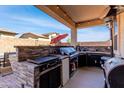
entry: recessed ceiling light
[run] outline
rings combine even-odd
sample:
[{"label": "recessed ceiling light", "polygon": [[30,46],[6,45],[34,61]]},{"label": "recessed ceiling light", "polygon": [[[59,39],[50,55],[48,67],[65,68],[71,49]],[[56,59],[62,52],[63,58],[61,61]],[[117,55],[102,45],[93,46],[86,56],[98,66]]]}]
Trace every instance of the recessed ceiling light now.
[{"label": "recessed ceiling light", "polygon": [[58,5],[57,8],[58,9],[59,9]]}]

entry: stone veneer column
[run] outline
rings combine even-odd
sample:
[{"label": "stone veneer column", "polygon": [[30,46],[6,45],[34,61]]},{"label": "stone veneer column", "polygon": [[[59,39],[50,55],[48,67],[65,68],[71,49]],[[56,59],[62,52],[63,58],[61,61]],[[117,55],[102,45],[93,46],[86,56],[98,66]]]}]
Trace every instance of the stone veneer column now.
[{"label": "stone veneer column", "polygon": [[38,84],[34,84],[38,82],[35,82],[35,77],[34,79],[35,75],[35,69],[36,65],[31,63],[25,62],[27,61],[23,62],[18,62],[18,58],[16,54],[10,54],[9,58],[13,72],[14,76],[16,79],[17,83],[17,87],[28,87],[32,88],[36,85]]}]

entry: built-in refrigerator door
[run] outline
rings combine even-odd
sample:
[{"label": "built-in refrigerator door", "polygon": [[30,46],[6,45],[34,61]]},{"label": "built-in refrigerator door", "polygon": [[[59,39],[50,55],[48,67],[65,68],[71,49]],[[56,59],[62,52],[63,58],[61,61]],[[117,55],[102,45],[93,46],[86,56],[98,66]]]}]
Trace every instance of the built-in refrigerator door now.
[{"label": "built-in refrigerator door", "polygon": [[63,59],[62,62],[62,82],[63,86],[68,82],[69,78],[69,58],[65,58],[67,59]]}]

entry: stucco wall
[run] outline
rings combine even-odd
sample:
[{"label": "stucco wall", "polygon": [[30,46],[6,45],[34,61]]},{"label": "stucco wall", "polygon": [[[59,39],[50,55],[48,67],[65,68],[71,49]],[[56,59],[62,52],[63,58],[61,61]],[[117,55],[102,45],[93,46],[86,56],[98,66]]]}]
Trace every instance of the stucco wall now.
[{"label": "stucco wall", "polygon": [[44,45],[48,45],[49,43],[49,41],[38,40],[28,39],[14,38],[1,38],[0,41],[0,53],[9,52],[14,52],[17,50],[13,47],[16,46],[33,46]]},{"label": "stucco wall", "polygon": [[[110,41],[105,41],[103,42],[78,42],[78,45],[81,46],[111,46],[111,45]],[[61,45],[66,46],[71,45],[71,44],[64,42],[63,41]]]},{"label": "stucco wall", "polygon": [[120,24],[119,29],[120,27],[119,31],[120,29],[119,33],[120,31],[120,53],[123,58],[124,58],[124,12],[120,14],[120,16],[119,20]]},{"label": "stucco wall", "polygon": [[114,51],[115,55],[118,56],[123,57],[124,59],[124,12],[117,15],[117,17],[118,31],[118,40],[117,45],[118,43],[117,47],[118,47],[116,51]]}]

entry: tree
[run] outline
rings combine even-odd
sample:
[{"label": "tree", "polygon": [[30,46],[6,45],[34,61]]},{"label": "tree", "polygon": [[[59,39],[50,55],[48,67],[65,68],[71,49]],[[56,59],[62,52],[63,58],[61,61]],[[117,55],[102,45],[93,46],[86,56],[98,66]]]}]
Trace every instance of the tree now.
[{"label": "tree", "polygon": [[67,43],[71,43],[71,38],[68,38],[67,41]]}]

